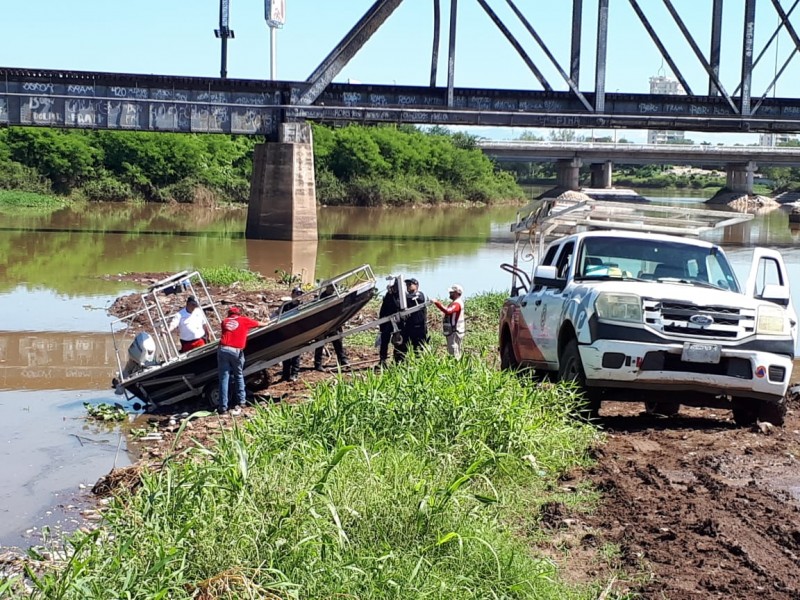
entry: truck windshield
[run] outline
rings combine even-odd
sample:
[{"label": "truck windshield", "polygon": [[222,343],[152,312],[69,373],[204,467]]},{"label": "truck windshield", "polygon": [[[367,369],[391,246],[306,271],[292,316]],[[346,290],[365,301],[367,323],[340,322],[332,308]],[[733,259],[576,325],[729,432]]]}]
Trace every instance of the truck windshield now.
[{"label": "truck windshield", "polygon": [[731,267],[722,251],[717,246],[705,247],[679,241],[669,241],[654,239],[635,239],[616,237],[586,237],[583,242],[575,275],[577,279],[610,278],[682,282],[688,284],[712,287],[739,292],[739,286]]}]

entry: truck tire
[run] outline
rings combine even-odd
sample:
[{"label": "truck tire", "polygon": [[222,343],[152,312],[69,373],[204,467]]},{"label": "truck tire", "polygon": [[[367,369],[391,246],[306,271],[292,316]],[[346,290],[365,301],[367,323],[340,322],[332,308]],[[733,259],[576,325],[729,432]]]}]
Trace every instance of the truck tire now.
[{"label": "truck tire", "polygon": [[755,424],[759,416],[759,401],[746,398],[732,398],[732,409],[734,422],[741,427],[746,427]]},{"label": "truck tire", "polygon": [[581,417],[590,420],[599,418],[599,412],[601,404],[600,395],[598,391],[587,388],[585,374],[579,353],[577,340],[573,338],[565,345],[559,358],[559,380],[565,382],[573,382],[584,397],[586,403],[581,411]]},{"label": "truck tire", "polygon": [[219,383],[215,381],[206,385],[203,390],[203,396],[206,401],[210,409],[216,409],[219,405],[220,396]]},{"label": "truck tire", "polygon": [[500,366],[501,370],[505,370],[514,371],[518,370],[519,366],[518,362],[515,356],[513,348],[510,340],[507,339],[503,341],[500,356]]},{"label": "truck tire", "polygon": [[783,426],[787,409],[785,397],[776,402],[762,401],[759,408],[758,415],[758,419],[763,422],[768,422],[775,426]]}]

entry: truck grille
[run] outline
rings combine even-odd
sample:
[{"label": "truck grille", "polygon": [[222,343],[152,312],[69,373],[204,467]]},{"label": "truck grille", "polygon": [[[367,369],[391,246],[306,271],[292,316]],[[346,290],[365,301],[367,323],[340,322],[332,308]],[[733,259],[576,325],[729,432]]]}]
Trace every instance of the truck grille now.
[{"label": "truck grille", "polygon": [[[644,322],[656,330],[667,335],[671,334],[682,337],[739,339],[753,334],[755,329],[755,309],[751,309],[726,306],[697,304],[680,301],[643,298]],[[702,317],[709,317],[704,324]],[[691,321],[696,315],[695,322]]]}]

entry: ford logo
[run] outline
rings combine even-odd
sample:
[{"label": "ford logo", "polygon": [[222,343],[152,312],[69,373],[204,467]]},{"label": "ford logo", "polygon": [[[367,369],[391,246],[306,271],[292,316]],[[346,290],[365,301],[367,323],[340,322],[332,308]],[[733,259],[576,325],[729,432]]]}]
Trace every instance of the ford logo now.
[{"label": "ford logo", "polygon": [[703,314],[695,314],[697,315],[692,315],[689,319],[690,322],[694,324],[702,327],[706,327],[712,325],[714,321],[713,317]]}]

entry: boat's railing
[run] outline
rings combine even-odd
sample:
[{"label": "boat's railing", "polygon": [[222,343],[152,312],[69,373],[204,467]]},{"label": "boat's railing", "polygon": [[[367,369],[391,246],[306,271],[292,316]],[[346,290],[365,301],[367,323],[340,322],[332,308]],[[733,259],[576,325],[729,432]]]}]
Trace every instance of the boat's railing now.
[{"label": "boat's railing", "polygon": [[271,320],[279,322],[296,314],[313,309],[328,298],[340,298],[360,287],[370,289],[375,286],[376,280],[370,265],[363,265],[332,278],[321,281],[315,288],[304,290],[302,295],[296,297],[299,305],[287,310],[286,308],[292,301],[287,299],[271,316]]},{"label": "boat's railing", "polygon": [[[175,316],[185,305],[185,297],[194,296],[199,306],[205,313],[209,326],[211,341],[218,340],[216,323],[222,322],[219,313],[206,284],[198,271],[182,271],[159,281],[149,286],[146,292],[140,294],[141,308],[111,322],[111,329],[120,380],[123,381],[136,373],[126,375],[128,359],[127,352],[139,329],[133,325],[144,321],[144,330],[153,338],[156,345],[156,357],[151,366],[155,366],[176,360],[180,357],[179,346],[174,333],[169,331],[169,324]],[[166,303],[164,298],[180,294],[184,299],[177,311],[172,308],[172,303]]]}]

